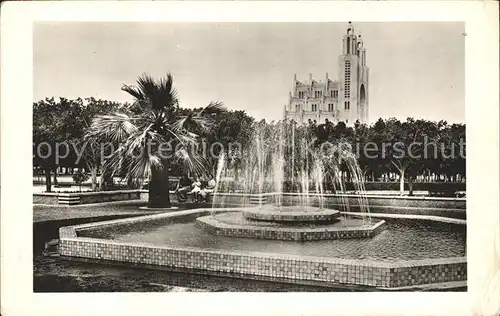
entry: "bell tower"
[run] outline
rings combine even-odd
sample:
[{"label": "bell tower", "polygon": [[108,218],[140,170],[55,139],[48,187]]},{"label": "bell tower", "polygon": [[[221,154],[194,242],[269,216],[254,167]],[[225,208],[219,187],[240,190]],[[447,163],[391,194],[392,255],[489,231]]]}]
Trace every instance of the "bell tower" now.
[{"label": "bell tower", "polygon": [[342,54],[338,57],[339,80],[339,120],[344,122],[349,125],[354,124],[357,119],[362,123],[368,123],[368,69],[366,65],[366,51],[364,47],[361,35],[356,35],[353,25],[349,22],[346,32],[342,40]]}]

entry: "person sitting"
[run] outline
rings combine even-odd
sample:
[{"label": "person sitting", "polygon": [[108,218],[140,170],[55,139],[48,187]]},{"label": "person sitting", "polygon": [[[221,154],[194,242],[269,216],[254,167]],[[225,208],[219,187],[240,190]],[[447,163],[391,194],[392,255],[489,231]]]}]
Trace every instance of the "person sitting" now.
[{"label": "person sitting", "polygon": [[176,188],[175,193],[177,197],[179,202],[185,202],[187,199],[187,193],[190,191],[192,182],[186,175],[185,175],[180,178]]},{"label": "person sitting", "polygon": [[215,188],[216,184],[215,180],[212,175],[211,177],[210,175],[210,180],[208,181],[206,186],[201,190],[199,194],[202,200],[206,202],[207,198],[207,196],[210,192],[211,194]]},{"label": "person sitting", "polygon": [[197,202],[196,203],[200,201],[199,193],[201,192],[201,185],[202,185],[200,180],[198,176],[195,181],[192,184],[192,188],[193,188],[190,193],[193,195],[193,202]]}]

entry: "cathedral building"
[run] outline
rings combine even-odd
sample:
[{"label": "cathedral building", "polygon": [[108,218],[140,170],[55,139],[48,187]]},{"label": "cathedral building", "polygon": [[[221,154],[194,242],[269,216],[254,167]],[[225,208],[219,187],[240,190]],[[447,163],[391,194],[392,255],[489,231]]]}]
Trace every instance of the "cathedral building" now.
[{"label": "cathedral building", "polygon": [[310,73],[308,81],[299,81],[294,74],[292,90],[289,94],[289,100],[284,110],[284,118],[301,123],[306,123],[310,120],[319,123],[324,123],[326,119],[335,123],[342,121],[348,125],[353,125],[357,120],[361,123],[368,123],[369,98],[368,87],[369,70],[366,64],[366,50],[363,46],[361,35],[356,35],[350,21],[342,42],[342,53],[338,58],[338,80],[331,80],[327,73],[323,80],[315,80]]}]

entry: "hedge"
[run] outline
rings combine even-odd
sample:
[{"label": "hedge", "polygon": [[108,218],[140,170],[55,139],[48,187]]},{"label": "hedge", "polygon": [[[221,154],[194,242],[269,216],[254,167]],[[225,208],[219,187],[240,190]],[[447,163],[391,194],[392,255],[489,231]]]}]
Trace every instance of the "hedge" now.
[{"label": "hedge", "polygon": [[[456,192],[466,191],[466,183],[462,182],[415,182],[413,185],[413,191],[428,191],[431,196],[456,196]],[[399,191],[400,187],[400,182],[365,182],[365,191]],[[245,189],[242,181],[228,181],[220,184],[218,189],[222,192],[228,192]],[[291,182],[287,181],[283,184],[283,192],[295,192],[300,191],[300,183],[294,183],[293,188]],[[357,190],[352,182],[344,183],[344,189],[347,191],[353,191]],[[270,192],[274,190],[272,183],[265,183],[263,187],[263,191]],[[174,178],[170,178],[170,190],[175,190],[178,180]],[[327,191],[336,192],[331,183],[324,183],[324,190]],[[407,182],[404,184],[405,190],[409,190],[409,185]],[[314,190],[314,185],[310,184],[310,190]],[[337,186],[337,192],[341,189]]]},{"label": "hedge", "polygon": [[[453,195],[457,192],[462,191],[466,191],[466,182],[415,182],[413,185],[413,191],[428,191],[431,195],[440,196]],[[400,182],[365,182],[365,191],[400,191]],[[286,192],[296,192],[300,187],[300,183],[295,183],[293,189],[291,183],[285,183],[284,188]],[[344,190],[349,191],[357,190],[353,182],[344,183]],[[331,183],[325,183],[324,188],[326,190],[334,192],[336,191]],[[409,184],[405,181],[404,186],[405,190],[409,190]],[[341,189],[337,186],[337,191]]]}]

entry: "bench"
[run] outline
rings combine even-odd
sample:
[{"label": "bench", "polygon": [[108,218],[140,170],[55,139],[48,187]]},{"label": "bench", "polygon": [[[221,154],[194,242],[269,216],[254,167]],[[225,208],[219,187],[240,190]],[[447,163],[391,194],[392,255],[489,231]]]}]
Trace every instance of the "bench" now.
[{"label": "bench", "polygon": [[[206,192],[205,201],[205,202],[208,201],[209,194],[210,195],[215,191],[212,189],[201,189],[204,190]],[[189,196],[193,196],[193,193],[190,191],[186,193],[187,199],[181,202],[186,202],[189,198]],[[175,194],[175,191],[172,191],[170,192]],[[192,197],[192,202],[194,202],[193,198]],[[180,202],[182,201],[178,201]]]}]

